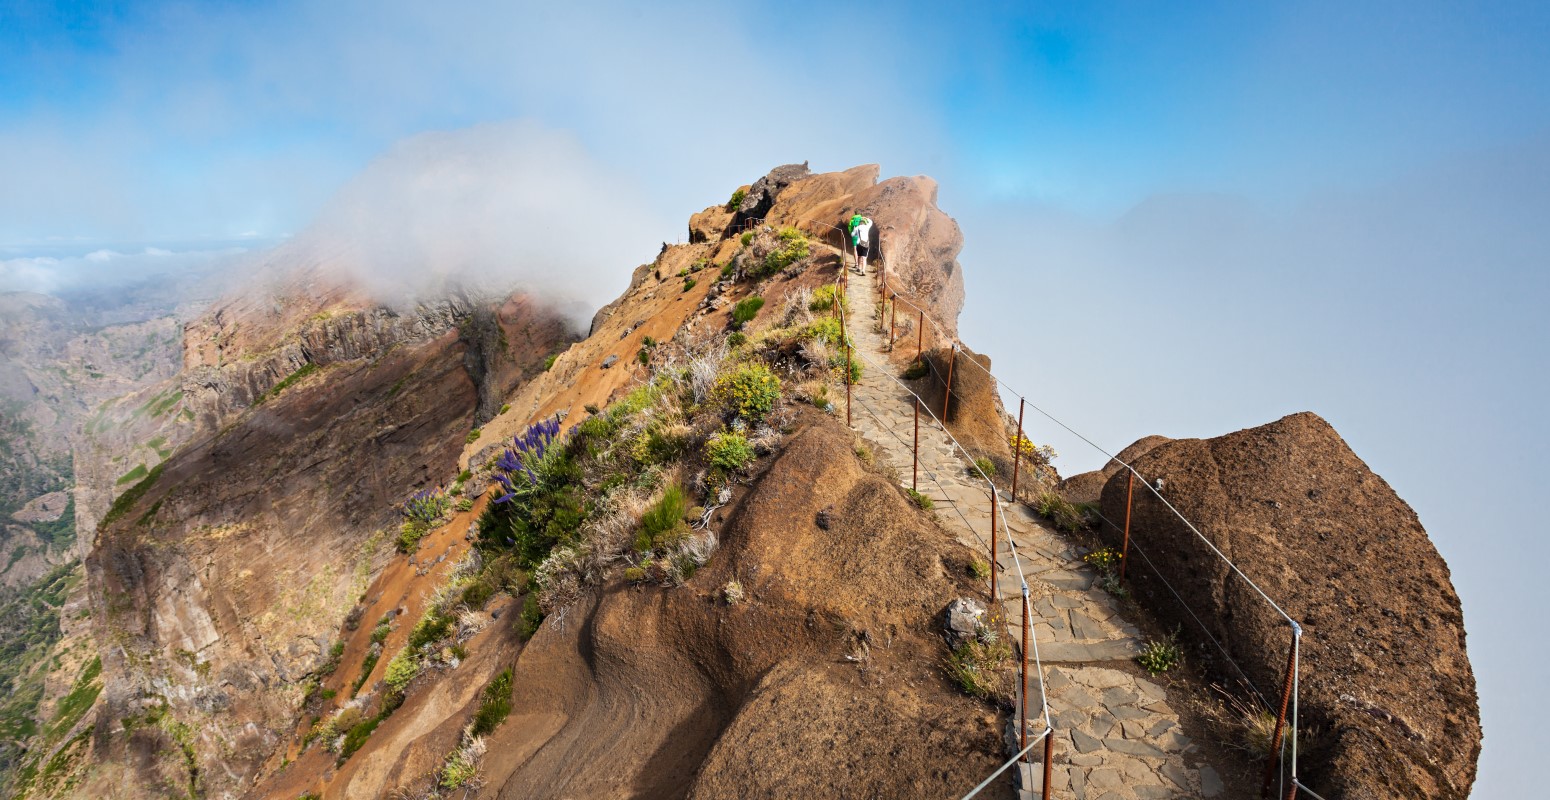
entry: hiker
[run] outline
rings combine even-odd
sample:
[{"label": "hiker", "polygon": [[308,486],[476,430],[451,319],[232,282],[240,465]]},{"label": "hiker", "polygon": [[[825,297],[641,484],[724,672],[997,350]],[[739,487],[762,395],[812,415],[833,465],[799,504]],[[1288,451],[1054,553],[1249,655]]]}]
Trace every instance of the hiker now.
[{"label": "hiker", "polygon": [[851,217],[848,223],[852,243],[856,253],[856,264],[854,271],[858,274],[865,275],[866,261],[869,254],[870,235],[873,223],[871,219],[864,216],[858,212]]}]

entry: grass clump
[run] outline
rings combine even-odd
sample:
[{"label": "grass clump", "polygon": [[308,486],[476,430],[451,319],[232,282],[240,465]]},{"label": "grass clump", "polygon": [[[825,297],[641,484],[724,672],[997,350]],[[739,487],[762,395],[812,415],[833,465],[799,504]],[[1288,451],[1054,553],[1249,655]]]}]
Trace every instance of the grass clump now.
[{"label": "grass clump", "polygon": [[684,283],[682,289],[683,292],[687,292],[694,288],[697,284],[696,278],[687,278]]},{"label": "grass clump", "polygon": [[740,244],[745,247],[749,246],[753,240],[754,234],[751,230],[742,234],[740,238]]},{"label": "grass clump", "polygon": [[902,376],[905,380],[913,380],[921,378],[925,376],[929,369],[927,365],[923,359],[917,358],[907,367]]},{"label": "grass clump", "polygon": [[518,622],[518,632],[521,639],[525,641],[531,638],[537,631],[545,617],[536,592],[530,592],[526,597]]},{"label": "grass clump", "polygon": [[725,207],[725,210],[733,212],[737,211],[746,197],[746,191],[739,187],[731,196]]},{"label": "grass clump", "polygon": [[1178,666],[1182,661],[1182,653],[1177,643],[1177,632],[1162,639],[1155,639],[1148,642],[1136,658],[1137,663],[1155,677]]},{"label": "grass clump", "polygon": [[731,580],[726,583],[723,588],[723,595],[725,602],[729,605],[737,605],[743,602],[746,598],[745,590],[740,582],[735,580]]},{"label": "grass clump", "polygon": [[480,705],[474,715],[470,731],[473,736],[483,736],[493,732],[496,728],[510,713],[512,706],[513,670],[508,667],[494,678],[483,690]]},{"label": "grass clump", "polygon": [[984,579],[989,577],[991,569],[988,563],[982,559],[975,558],[968,563],[968,570],[971,576],[976,579]]},{"label": "grass clump", "polygon": [[559,357],[559,354],[551,354],[546,357],[544,361],[544,371],[548,371],[551,370]]},{"label": "grass clump", "polygon": [[717,379],[712,394],[734,415],[751,423],[762,421],[773,409],[780,396],[780,379],[763,363],[751,363],[740,366]]},{"label": "grass clump", "polygon": [[946,667],[950,679],[968,695],[982,699],[989,699],[1000,691],[1005,662],[1011,658],[1011,648],[997,637],[987,635],[959,646],[949,657]]},{"label": "grass clump", "polygon": [[711,465],[726,472],[735,472],[744,468],[755,459],[755,454],[752,446],[744,435],[736,431],[724,430],[710,437],[705,446],[705,454]]},{"label": "grass clump", "polygon": [[1051,521],[1056,528],[1067,533],[1075,533],[1086,527],[1086,518],[1078,507],[1056,493],[1045,491],[1035,500],[1034,507],[1037,512]]},{"label": "grass clump", "polygon": [[482,428],[476,427],[471,429],[464,439],[466,443],[471,444],[477,441],[482,434]]},{"label": "grass clump", "polygon": [[687,500],[681,488],[676,485],[669,485],[658,500],[648,508],[641,518],[641,528],[635,540],[636,549],[642,552],[664,548],[680,541],[690,533],[684,519],[688,507]]},{"label": "grass clump", "polygon": [[732,322],[735,327],[740,328],[755,317],[765,302],[762,296],[754,295],[741,300],[734,306],[731,316]]},{"label": "grass clump", "polygon": [[974,464],[978,472],[988,477],[995,477],[997,472],[995,464],[987,458],[981,457],[974,460]]},{"label": "grass clump", "polygon": [[920,508],[924,510],[932,510],[934,506],[933,501],[928,497],[912,488],[905,490],[910,499]]}]

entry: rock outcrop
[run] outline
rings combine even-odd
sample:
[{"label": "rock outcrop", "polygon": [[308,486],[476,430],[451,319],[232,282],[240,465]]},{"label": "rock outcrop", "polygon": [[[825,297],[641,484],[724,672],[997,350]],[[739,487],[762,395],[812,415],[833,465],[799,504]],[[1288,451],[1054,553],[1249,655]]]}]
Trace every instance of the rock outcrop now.
[{"label": "rock outcrop", "polygon": [[1131,444],[1111,459],[1100,469],[1078,474],[1062,480],[1055,489],[1071,503],[1095,503],[1099,501],[1104,486],[1111,477],[1123,469],[1123,464],[1130,464],[1158,445],[1171,441],[1168,437],[1157,435],[1149,435]]},{"label": "rock outcrop", "polygon": [[[1159,444],[1131,462],[1148,481],[1164,480],[1163,495],[1305,629],[1301,647],[1301,716],[1306,735],[1300,745],[1303,780],[1325,797],[1466,799],[1474,780],[1482,736],[1474,681],[1466,651],[1461,607],[1447,568],[1413,511],[1382,478],[1372,472],[1325,420],[1302,412],[1267,425],[1205,440],[1177,440]],[[1292,636],[1284,620],[1149,492],[1137,488],[1131,536],[1265,695],[1278,695]],[[1186,636],[1199,637],[1199,628],[1148,570],[1131,567],[1135,587],[1158,613],[1174,618]],[[1105,517],[1121,519],[1125,505],[1125,473],[1116,473],[1101,495]],[[1226,678],[1229,668],[1218,662],[1213,666]]]}]

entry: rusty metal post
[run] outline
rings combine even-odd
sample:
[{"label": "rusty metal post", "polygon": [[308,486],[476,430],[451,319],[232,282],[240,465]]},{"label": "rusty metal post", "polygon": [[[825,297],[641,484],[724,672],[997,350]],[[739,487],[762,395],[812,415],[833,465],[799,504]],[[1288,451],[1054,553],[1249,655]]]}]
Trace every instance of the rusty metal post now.
[{"label": "rusty metal post", "polygon": [[1285,800],[1295,800],[1298,793],[1298,787],[1294,777],[1294,779],[1289,787]]},{"label": "rusty metal post", "polygon": [[992,601],[999,600],[999,592],[997,571],[998,567],[998,537],[997,533],[998,509],[999,505],[993,483],[990,488],[991,510],[991,555],[990,570],[991,589],[990,594]]},{"label": "rusty metal post", "polygon": [[1120,579],[1124,579],[1126,575],[1126,569],[1128,561],[1128,547],[1130,535],[1130,527],[1132,508],[1134,472],[1129,472],[1127,478],[1127,501],[1121,558]]},{"label": "rusty metal post", "polygon": [[852,363],[851,342],[848,335],[847,320],[843,304],[839,304],[839,316],[842,326],[842,338],[845,344],[845,362],[843,366],[846,390],[846,400],[847,426],[852,426],[852,387]]},{"label": "rusty metal post", "polygon": [[923,351],[923,340],[924,320],[923,311],[920,311],[917,326],[917,358],[920,358]]},{"label": "rusty metal post", "polygon": [[1299,640],[1302,632],[1301,627],[1296,622],[1292,622],[1293,638],[1289,653],[1279,710],[1270,749],[1270,756],[1262,786],[1262,797],[1270,798],[1270,790],[1279,760],[1282,738],[1292,691]]},{"label": "rusty metal post", "polygon": [[914,434],[912,450],[912,490],[918,491],[918,465],[920,400],[916,396],[914,404]]},{"label": "rusty metal post", "polygon": [[1051,798],[1052,780],[1053,738],[1052,730],[1047,730],[1045,734],[1042,791],[1042,797],[1046,799]]},{"label": "rusty metal post", "polygon": [[1013,503],[1017,502],[1017,494],[1020,460],[1020,454],[1024,440],[1023,425],[1025,400],[1020,397],[1017,431],[1017,438],[1014,444],[1014,468],[1011,486],[1011,494]]},{"label": "rusty metal post", "polygon": [[847,426],[852,426],[852,413],[851,409],[852,401],[852,363],[851,346],[847,336],[846,339],[846,362],[844,366],[846,385],[847,415]]},{"label": "rusty metal post", "polygon": [[890,320],[889,329],[890,333],[889,342],[889,352],[892,352],[895,339],[896,318],[897,306],[897,295],[893,294],[891,299],[890,312]]},{"label": "rusty metal post", "polygon": [[[1025,580],[1022,585],[1022,639],[1020,709],[1021,713],[1020,728],[1019,751],[1027,751],[1028,713],[1028,655],[1030,648],[1030,609],[1029,590]],[[1028,758],[1025,753],[1024,759]]]},{"label": "rusty metal post", "polygon": [[953,374],[956,357],[957,346],[953,343],[950,353],[950,360],[946,380],[946,386],[944,392],[944,398],[941,417],[941,421],[945,429],[947,421],[949,404],[951,396],[951,390]]}]

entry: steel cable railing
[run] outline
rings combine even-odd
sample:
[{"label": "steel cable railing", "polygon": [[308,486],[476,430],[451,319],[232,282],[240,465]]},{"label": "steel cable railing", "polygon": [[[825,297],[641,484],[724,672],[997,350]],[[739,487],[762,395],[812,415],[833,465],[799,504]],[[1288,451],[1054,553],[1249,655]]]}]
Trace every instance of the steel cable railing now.
[{"label": "steel cable railing", "polygon": [[[996,556],[996,543],[1004,536],[1021,588],[1021,607],[1023,623],[1022,662],[1019,672],[1018,709],[1017,719],[1020,742],[1027,743],[1030,721],[1027,699],[1028,659],[1032,656],[1034,672],[1039,682],[1039,706],[1045,729],[965,797],[974,796],[1007,769],[1024,758],[1034,745],[1042,742],[1046,745],[1044,793],[1048,794],[1052,756],[1052,726],[1041,658],[1038,653],[1037,639],[1031,635],[1031,604],[1026,573],[1015,542],[1006,526],[1006,516],[999,489],[979,465],[974,463],[973,468],[986,483],[992,508],[991,532],[991,582],[990,595],[993,603],[1000,602],[998,571],[1001,567]],[[885,376],[913,399],[917,415],[922,407],[952,445],[972,465],[972,455],[954,436],[943,420],[939,419],[922,398],[882,366],[852,346],[845,306],[849,304],[848,282],[843,271],[835,282],[835,290],[846,298],[846,303],[838,305],[842,337],[846,339],[847,361],[844,367],[848,403],[851,397],[852,372],[849,357],[854,354],[878,374]],[[952,504],[966,528],[984,543],[958,505],[936,477],[935,470],[928,470],[928,475]],[[889,428],[864,399],[862,408],[883,428]],[[915,448],[918,454],[918,439]]]},{"label": "steel cable railing", "polygon": [[[1293,638],[1286,676],[1288,689],[1284,692],[1271,750],[1278,754],[1266,775],[1264,788],[1268,791],[1277,766],[1282,772],[1283,789],[1286,783],[1285,769],[1290,768],[1290,791],[1285,795],[1292,798],[1298,789],[1308,791],[1297,777],[1296,745],[1299,698],[1295,690],[1300,662],[1301,626],[1274,600],[1191,521],[1180,512],[1151,482],[1146,480],[1134,466],[1122,460],[1038,405],[994,374],[988,368],[971,358],[966,360],[982,371],[1001,389],[1019,400],[1019,438],[1025,436],[1021,423],[1021,408],[1029,407],[1125,469],[1131,482],[1140,477],[1142,486],[1158,500],[1292,628]],[[884,301],[902,302],[908,307],[917,311],[922,324],[929,319],[934,330],[952,346],[955,356],[957,348],[955,337],[921,307],[887,285],[886,274],[881,266],[878,273],[884,276]],[[1289,701],[1292,725],[1290,730],[1291,758],[1285,758],[1285,741],[1281,737],[1287,721],[1286,707]],[[936,380],[945,382],[945,394],[951,398],[951,371],[945,381],[930,359],[924,359]],[[1142,557],[1182,604],[1184,600],[1143,552]],[[1130,545],[1127,519],[1121,575]],[[1248,685],[1264,702],[1264,695],[1251,681]],[[1242,669],[1229,655],[1228,660],[1242,676]],[[1184,604],[1187,612],[1204,627],[1196,614]],[[1021,458],[1020,447],[1014,450],[1014,463]],[[1214,644],[1226,654],[1225,648],[1213,637]],[[1131,501],[1127,500],[1127,516]],[[944,399],[944,413],[948,403]]]}]

